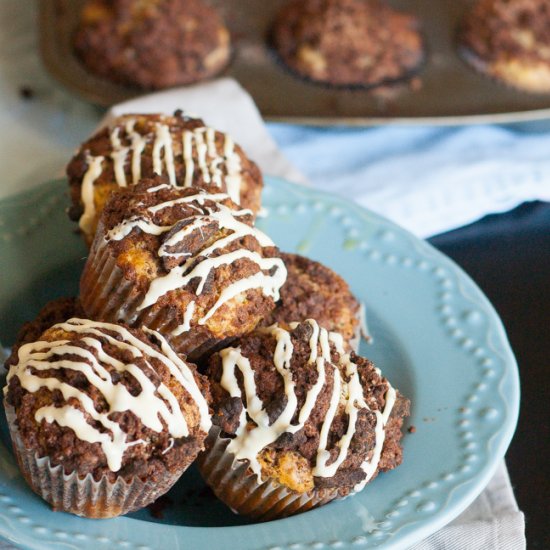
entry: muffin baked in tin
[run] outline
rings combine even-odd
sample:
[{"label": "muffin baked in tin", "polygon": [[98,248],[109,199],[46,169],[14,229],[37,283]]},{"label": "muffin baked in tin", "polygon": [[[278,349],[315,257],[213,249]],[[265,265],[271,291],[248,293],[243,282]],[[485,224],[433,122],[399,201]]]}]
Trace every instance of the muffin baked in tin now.
[{"label": "muffin baked in tin", "polygon": [[550,3],[545,0],[478,0],[465,15],[458,31],[458,47],[463,58],[478,71],[507,85],[532,93],[550,93]]},{"label": "muffin baked in tin", "polygon": [[217,11],[200,0],[90,0],[85,3],[73,41],[74,50],[85,67],[91,72],[105,79],[118,83],[146,89],[157,89],[197,82],[218,74],[229,62],[231,50],[229,32]]},{"label": "muffin baked in tin", "polygon": [[414,16],[398,12],[378,0],[290,0],[279,12],[271,30],[271,42],[277,54],[287,67],[304,78],[334,86],[371,88],[384,84],[402,82],[417,74],[425,58],[422,38],[418,30],[418,22]]}]

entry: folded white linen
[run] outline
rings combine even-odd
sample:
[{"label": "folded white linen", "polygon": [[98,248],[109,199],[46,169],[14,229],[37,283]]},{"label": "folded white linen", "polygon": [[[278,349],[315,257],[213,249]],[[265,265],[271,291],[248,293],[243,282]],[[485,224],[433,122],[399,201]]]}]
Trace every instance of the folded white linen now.
[{"label": "folded white linen", "polygon": [[528,133],[515,129],[496,126],[441,127],[401,126],[353,129],[308,128],[277,124],[269,126],[271,131],[287,156],[318,188],[353,198],[358,203],[392,220],[421,237],[429,237],[473,222],[487,214],[507,211],[524,202],[535,200],[550,201],[550,133]]},{"label": "folded white linen", "polygon": [[409,550],[522,550],[526,547],[524,514],[519,511],[513,492],[505,463],[501,462],[494,476],[485,489],[464,512],[446,526],[424,540],[412,546]]}]

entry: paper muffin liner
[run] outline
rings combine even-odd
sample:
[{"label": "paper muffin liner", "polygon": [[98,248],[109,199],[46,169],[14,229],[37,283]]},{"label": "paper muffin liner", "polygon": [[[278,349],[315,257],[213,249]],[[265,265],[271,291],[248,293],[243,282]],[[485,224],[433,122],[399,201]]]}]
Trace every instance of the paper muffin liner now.
[{"label": "paper muffin liner", "polygon": [[206,441],[206,450],[198,455],[197,464],[202,477],[220,499],[236,513],[261,521],[268,521],[301,513],[323,505],[343,495],[339,494],[338,488],[318,488],[306,493],[297,493],[271,479],[262,482],[258,480],[258,476],[249,469],[247,461],[235,461],[235,455],[225,450],[232,439],[222,437],[220,427],[213,426]]},{"label": "paper muffin liner", "polygon": [[80,283],[80,297],[82,306],[86,315],[93,319],[110,322],[124,322],[132,326],[145,326],[161,333],[176,352],[185,354],[192,361],[196,361],[223,345],[230,339],[213,338],[206,327],[193,327],[190,331],[175,335],[171,333],[181,324],[176,315],[177,309],[168,307],[155,310],[148,308],[143,311],[137,310],[143,299],[143,295],[135,291],[135,283],[126,279],[122,270],[118,265],[108,246],[93,246]]},{"label": "paper muffin liner", "polygon": [[23,476],[34,492],[50,504],[55,511],[63,511],[90,518],[111,518],[141,509],[154,501],[169,490],[179,478],[182,472],[172,474],[168,472],[161,482],[148,482],[136,477],[129,481],[119,478],[113,483],[105,476],[96,481],[90,473],[81,479],[76,472],[65,474],[62,465],[52,466],[49,457],[39,457],[34,450],[25,447],[16,424],[16,413],[12,406],[4,402],[5,410],[15,455]]}]

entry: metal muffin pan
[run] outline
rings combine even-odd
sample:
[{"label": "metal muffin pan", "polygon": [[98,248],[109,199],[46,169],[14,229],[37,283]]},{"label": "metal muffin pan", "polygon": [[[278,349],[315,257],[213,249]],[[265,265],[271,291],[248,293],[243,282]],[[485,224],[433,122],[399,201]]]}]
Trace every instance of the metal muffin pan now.
[{"label": "metal muffin pan", "polygon": [[[224,74],[235,78],[253,97],[263,115],[266,119],[314,125],[333,125],[426,124],[455,124],[485,122],[514,122],[550,118],[550,95],[537,95],[521,92],[494,81],[476,72],[464,63],[457,53],[455,42],[456,29],[462,15],[471,3],[467,0],[391,0],[391,5],[420,17],[428,58],[418,75],[422,84],[417,90],[403,85],[390,94],[373,93],[366,90],[336,89],[306,81],[292,74],[280,63],[266,43],[270,27],[277,11],[287,0],[210,0],[220,9],[232,34],[234,58]],[[66,87],[93,103],[106,106],[143,94],[141,90],[114,84],[91,75],[72,52],[72,39],[83,0],[40,0],[40,43],[43,59],[50,73]]]}]

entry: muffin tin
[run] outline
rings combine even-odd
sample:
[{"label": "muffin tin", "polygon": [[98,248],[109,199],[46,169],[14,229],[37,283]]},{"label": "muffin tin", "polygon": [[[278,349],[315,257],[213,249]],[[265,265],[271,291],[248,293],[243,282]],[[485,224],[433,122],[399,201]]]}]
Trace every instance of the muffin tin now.
[{"label": "muffin tin", "polygon": [[[211,0],[221,11],[232,34],[234,48],[233,59],[225,74],[234,77],[252,95],[264,117],[271,120],[317,125],[368,125],[394,123],[451,124],[478,122],[509,122],[550,118],[550,95],[533,95],[509,88],[473,71],[459,58],[454,41],[457,25],[469,1],[443,0],[391,0],[390,5],[416,15],[421,20],[427,51],[427,61],[419,76],[422,86],[417,90],[405,85],[383,92],[336,89],[302,80],[289,72],[267,45],[267,36],[276,12],[286,0]],[[67,87],[93,103],[107,107],[145,92],[118,85],[100,79],[87,72],[73,54],[71,41],[83,0],[41,0],[40,5],[40,45],[44,61],[51,74]]]}]

